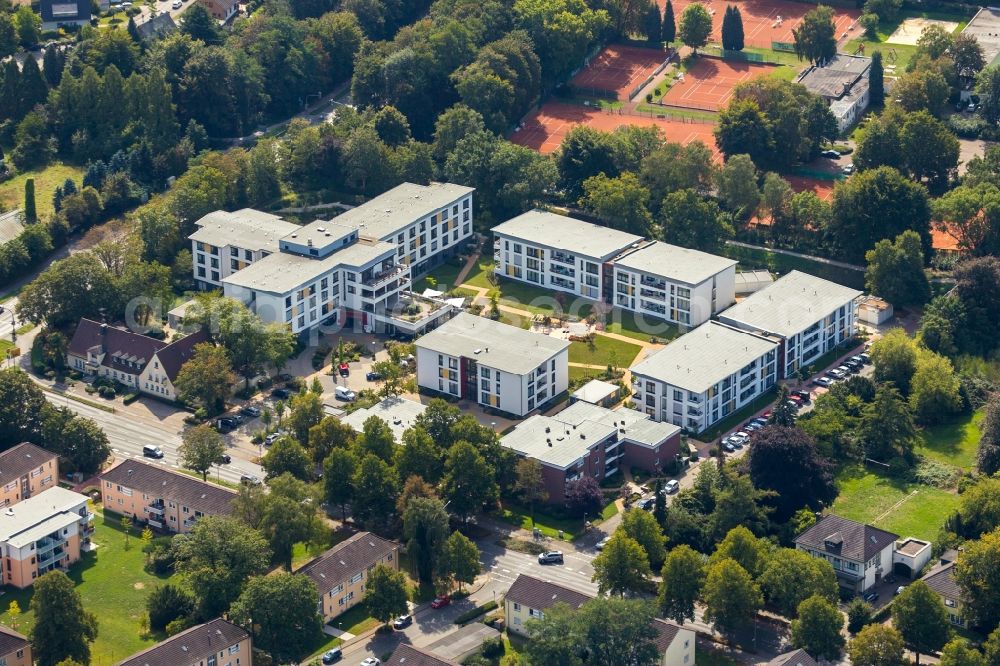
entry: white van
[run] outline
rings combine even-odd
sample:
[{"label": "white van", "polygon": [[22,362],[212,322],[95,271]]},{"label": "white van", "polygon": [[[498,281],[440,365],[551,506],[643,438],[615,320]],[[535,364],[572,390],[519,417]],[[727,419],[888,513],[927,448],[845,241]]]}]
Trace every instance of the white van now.
[{"label": "white van", "polygon": [[356,396],[355,392],[351,390],[346,387],[340,386],[335,387],[335,398],[342,401],[351,402],[355,400]]},{"label": "white van", "polygon": [[158,459],[162,459],[164,455],[163,451],[158,447],[154,445],[144,445],[142,449],[143,456]]}]

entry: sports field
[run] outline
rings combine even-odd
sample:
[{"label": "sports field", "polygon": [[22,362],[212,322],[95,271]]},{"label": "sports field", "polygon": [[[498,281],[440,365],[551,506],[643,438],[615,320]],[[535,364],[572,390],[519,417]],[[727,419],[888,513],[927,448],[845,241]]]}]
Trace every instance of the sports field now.
[{"label": "sports field", "polygon": [[[745,44],[749,46],[771,49],[773,41],[791,45],[794,41],[792,31],[800,22],[805,13],[814,8],[816,4],[795,2],[790,0],[739,0],[727,2],[720,0],[676,0],[673,4],[678,21],[684,8],[693,2],[701,2],[713,17],[713,30],[710,40],[716,42],[721,41],[721,27],[726,5],[733,4],[739,8],[744,28]],[[860,15],[860,11],[855,9],[834,8],[836,33],[838,41],[859,36],[863,31],[855,22]],[[658,0],[662,10],[667,0]]]},{"label": "sports field", "polygon": [[782,176],[788,181],[796,193],[806,191],[813,192],[820,199],[826,201],[832,201],[836,180],[827,180],[802,176],[788,175]]},{"label": "sports field", "polygon": [[717,111],[726,106],[736,85],[755,77],[773,73],[776,67],[772,65],[753,63],[700,56],[688,69],[683,78],[675,81],[671,87],[662,98],[664,104],[681,107],[712,111]]},{"label": "sports field", "polygon": [[628,114],[623,111],[606,111],[598,108],[550,101],[527,117],[522,128],[509,137],[514,143],[535,149],[544,154],[554,152],[571,129],[578,125],[587,125],[601,131],[611,131],[621,126],[653,126],[661,128],[668,141],[686,144],[695,140],[701,140],[718,156],[713,134],[714,124],[702,122],[685,122],[681,120]]},{"label": "sports field", "polygon": [[636,47],[621,45],[609,45],[596,56],[578,73],[570,81],[571,86],[585,93],[614,94],[618,100],[629,100],[629,94],[649,77],[665,62],[668,54],[658,49]]}]

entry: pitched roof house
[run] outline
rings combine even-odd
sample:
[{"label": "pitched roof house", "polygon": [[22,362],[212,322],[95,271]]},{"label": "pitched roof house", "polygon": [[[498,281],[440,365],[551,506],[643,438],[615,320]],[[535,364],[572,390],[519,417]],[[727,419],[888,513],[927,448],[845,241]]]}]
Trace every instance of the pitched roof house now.
[{"label": "pitched roof house", "polygon": [[892,571],[894,550],[899,535],[864,524],[828,513],[795,539],[795,547],[816,557],[826,559],[831,563],[842,587],[856,593],[863,593],[876,584],[881,577]]},{"label": "pitched roof house", "polygon": [[30,643],[26,637],[15,631],[4,626],[0,625],[0,659],[8,666],[32,666],[33,662],[31,647]]},{"label": "pitched roof house", "polygon": [[207,332],[201,330],[172,342],[168,342],[88,319],[81,319],[68,348],[66,365],[85,374],[110,378],[138,391],[167,400],[176,400],[176,392],[173,384],[182,365],[193,355],[195,345],[209,340]]},{"label": "pitched roof house", "polygon": [[951,623],[961,627],[966,627],[966,621],[963,616],[962,607],[961,590],[955,578],[955,565],[959,555],[958,551],[950,549],[943,553],[938,564],[934,565],[922,579],[928,586],[942,598]]},{"label": "pitched roof house", "polygon": [[793,651],[779,655],[767,663],[765,666],[818,666],[818,662],[806,652],[800,648]]},{"label": "pitched roof house", "polygon": [[251,638],[246,630],[223,619],[214,619],[181,632],[147,649],[137,653],[120,662],[115,666],[202,666],[209,663],[215,666],[252,666]]},{"label": "pitched roof house", "polygon": [[400,644],[393,652],[390,658],[384,662],[386,666],[458,666],[458,662],[453,661],[441,658],[428,651],[416,647],[409,644]]},{"label": "pitched roof house", "polygon": [[26,441],[0,453],[0,506],[10,506],[57,485],[59,476],[58,455]]}]

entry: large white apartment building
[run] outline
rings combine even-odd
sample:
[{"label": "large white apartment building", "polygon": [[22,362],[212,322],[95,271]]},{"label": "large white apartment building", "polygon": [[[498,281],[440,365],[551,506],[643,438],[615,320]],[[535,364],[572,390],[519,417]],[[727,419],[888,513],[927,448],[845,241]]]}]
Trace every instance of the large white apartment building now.
[{"label": "large white apartment building", "polygon": [[420,273],[456,252],[472,234],[472,188],[439,182],[425,186],[405,183],[333,219],[299,226],[259,211],[215,212],[198,221],[199,229],[191,236],[194,276],[202,287],[222,287],[225,295],[241,300],[266,321],[284,322],[297,334],[322,323],[360,323],[366,330],[413,335],[446,318],[452,308],[442,301],[419,297],[409,292],[412,274]]},{"label": "large white apartment building", "polygon": [[779,341],[712,321],[682,336],[631,368],[634,397],[637,409],[648,414],[658,421],[670,422],[694,433],[699,433],[746,405],[776,384]]},{"label": "large white apartment building", "polygon": [[612,278],[611,260],[630,248],[637,247],[644,242],[641,237],[614,229],[539,210],[532,210],[494,227],[494,253],[497,275],[580,296],[592,300],[608,300]]},{"label": "large white apartment building", "polygon": [[656,241],[648,241],[639,236],[557,214],[533,210],[494,227],[494,256],[497,275],[611,304],[643,315],[688,327],[700,325],[735,302],[735,261],[725,258]]},{"label": "large white apartment building", "polygon": [[798,271],[793,271],[720,314],[720,321],[744,330],[758,332],[782,339],[779,366],[781,379],[794,377],[799,368],[807,365],[823,354],[830,351],[857,333],[857,300],[863,292]]},{"label": "large white apartment building", "polygon": [[540,407],[568,389],[568,341],[536,333],[468,313],[462,313],[416,340],[417,383],[424,389],[457,398],[472,400],[483,406],[520,417]]},{"label": "large white apartment building", "polygon": [[735,303],[735,267],[738,262],[727,258],[660,242],[653,242],[629,253],[614,262],[615,291],[613,304],[631,311],[660,318],[684,326],[695,326],[708,321],[713,315]]}]

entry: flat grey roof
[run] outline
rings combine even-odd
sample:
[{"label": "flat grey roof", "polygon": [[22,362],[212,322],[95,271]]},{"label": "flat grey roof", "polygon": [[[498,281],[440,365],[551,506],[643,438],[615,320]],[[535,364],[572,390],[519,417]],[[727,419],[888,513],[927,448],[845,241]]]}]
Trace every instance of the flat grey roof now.
[{"label": "flat grey roof", "polygon": [[778,347],[778,342],[712,321],[702,325],[670,343],[664,348],[648,357],[632,368],[633,375],[642,375],[697,393],[703,393],[726,377],[738,372],[745,366]]},{"label": "flat grey roof", "polygon": [[387,240],[408,225],[447,206],[451,205],[458,199],[474,192],[474,188],[448,183],[434,183],[425,186],[411,183],[404,183],[332,219],[335,223],[359,227],[359,234],[365,237]]},{"label": "flat grey roof", "polygon": [[20,235],[24,231],[23,216],[23,212],[19,209],[0,214],[0,244],[8,242]]},{"label": "flat grey roof", "polygon": [[647,415],[636,410],[622,407],[613,410],[583,401],[579,401],[552,416],[559,421],[572,425],[581,423],[588,420],[610,425],[618,429],[621,439],[626,440],[649,447],[655,447],[674,435],[680,432],[680,427],[671,423],[654,421]]},{"label": "flat grey roof", "polygon": [[485,366],[515,374],[524,374],[532,371],[553,356],[569,347],[569,341],[529,331],[468,313],[462,312],[439,327],[416,340],[416,345],[439,353],[470,358]]},{"label": "flat grey roof", "polygon": [[790,337],[804,330],[816,322],[862,295],[860,291],[798,271],[792,271],[765,288],[753,294],[720,314],[720,321],[749,327],[766,333]]},{"label": "flat grey roof", "polygon": [[314,280],[319,276],[341,266],[360,268],[387,255],[394,255],[395,245],[380,241],[373,242],[362,239],[323,258],[312,258],[289,252],[276,252],[234,273],[223,280],[224,283],[276,294],[282,294]]},{"label": "flat grey roof", "polygon": [[88,498],[81,494],[56,486],[0,511],[0,540],[18,548],[38,540],[55,531],[81,520],[81,516],[67,512],[82,504],[86,504]]},{"label": "flat grey roof", "polygon": [[218,210],[204,216],[195,223],[198,229],[188,237],[193,240],[219,247],[231,245],[246,249],[266,250],[274,252],[278,251],[278,242],[280,238],[299,229],[298,225],[285,221],[276,215],[248,208],[232,212]]},{"label": "flat grey roof", "polygon": [[737,261],[724,257],[656,241],[649,245],[629,253],[614,262],[617,266],[663,277],[669,280],[694,285],[698,285],[719,273],[736,266]]},{"label": "flat grey roof", "polygon": [[617,254],[637,243],[644,241],[642,237],[607,227],[548,212],[537,210],[531,210],[492,228],[492,232],[520,239],[527,243],[544,246],[599,259],[603,259]]},{"label": "flat grey roof", "polygon": [[514,451],[521,455],[533,458],[545,464],[564,469],[571,466],[582,457],[586,456],[590,447],[615,434],[616,430],[614,425],[588,420],[572,425],[564,422],[555,417],[535,415],[516,425],[515,429],[501,439],[501,445]]},{"label": "flat grey roof", "polygon": [[855,84],[869,68],[871,61],[869,57],[838,54],[822,66],[812,66],[805,70],[798,78],[798,82],[814,93],[829,98],[840,98]]},{"label": "flat grey roof", "polygon": [[393,432],[397,442],[402,442],[403,432],[413,426],[417,418],[426,410],[426,406],[419,402],[398,396],[394,396],[385,399],[369,408],[362,408],[344,416],[341,420],[357,432],[363,432],[364,423],[370,416],[375,416],[385,421]]},{"label": "flat grey roof", "polygon": [[577,400],[589,403],[597,403],[615,394],[619,391],[619,387],[614,384],[596,379],[592,379],[572,393],[572,397]]}]

